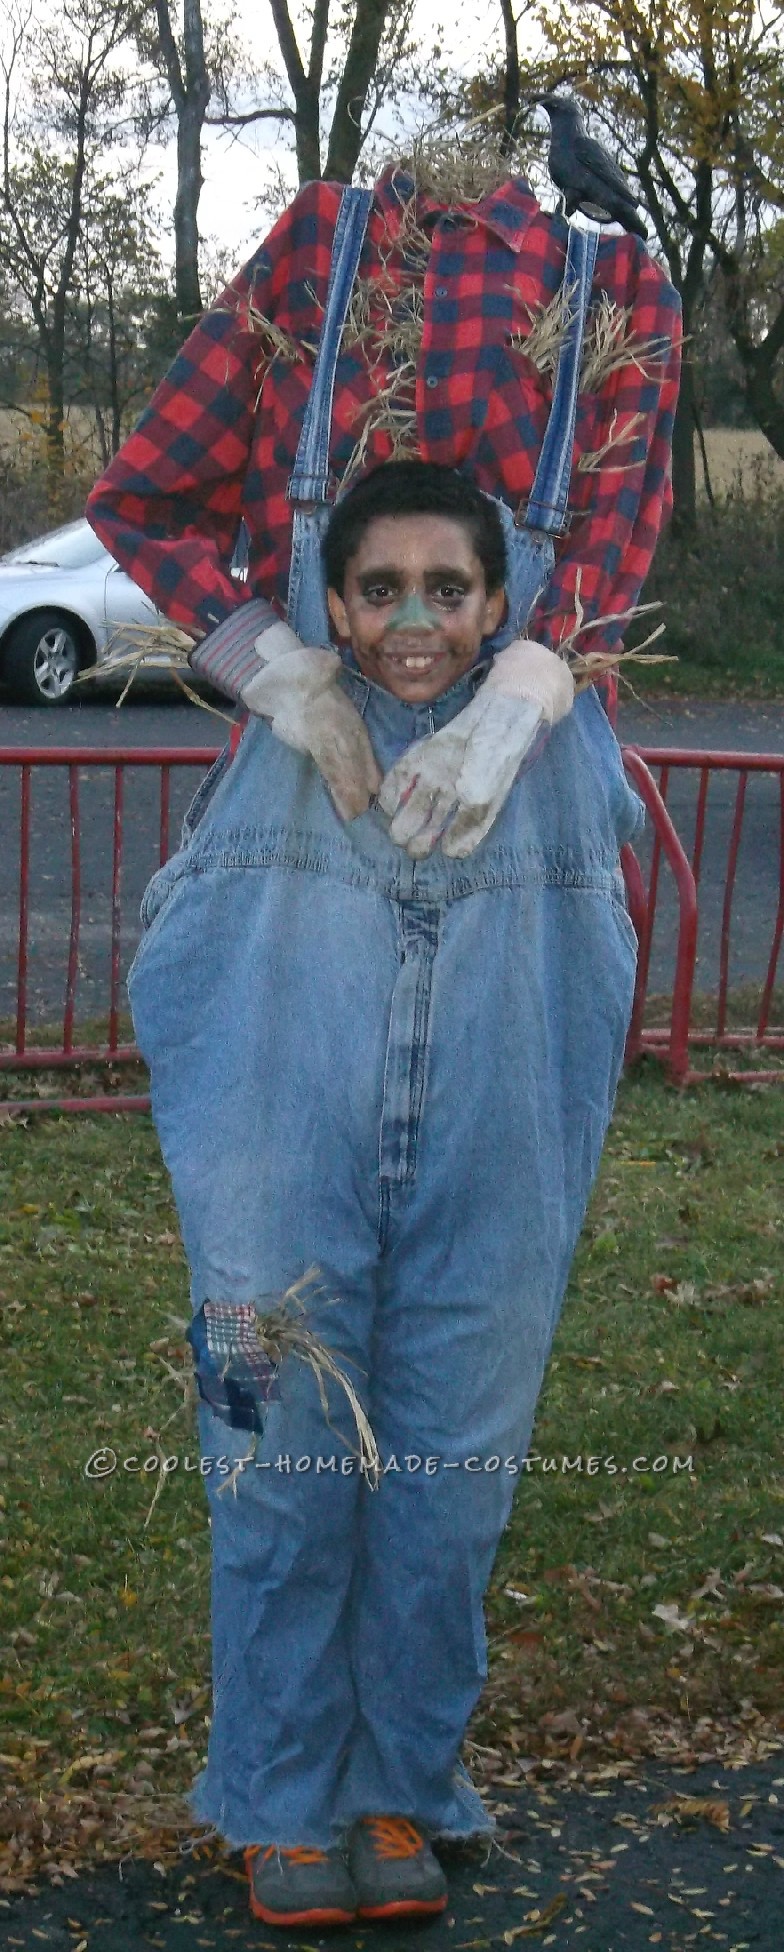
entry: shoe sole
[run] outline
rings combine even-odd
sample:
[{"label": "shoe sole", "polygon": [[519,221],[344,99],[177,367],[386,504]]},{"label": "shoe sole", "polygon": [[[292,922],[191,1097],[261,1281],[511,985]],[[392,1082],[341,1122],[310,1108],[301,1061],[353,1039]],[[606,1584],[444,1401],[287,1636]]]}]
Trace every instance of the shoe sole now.
[{"label": "shoe sole", "polygon": [[276,1911],[262,1904],[251,1890],[250,1897],[250,1910],[253,1917],[273,1926],[346,1924],[354,1921],[357,1915],[356,1911],[350,1911],[338,1908],[325,1908],[284,1911]]},{"label": "shoe sole", "polygon": [[379,1906],[358,1905],[357,1917],[371,1919],[418,1914],[433,1914],[442,1912],[448,1904],[448,1894],[432,1900],[398,1899]]}]

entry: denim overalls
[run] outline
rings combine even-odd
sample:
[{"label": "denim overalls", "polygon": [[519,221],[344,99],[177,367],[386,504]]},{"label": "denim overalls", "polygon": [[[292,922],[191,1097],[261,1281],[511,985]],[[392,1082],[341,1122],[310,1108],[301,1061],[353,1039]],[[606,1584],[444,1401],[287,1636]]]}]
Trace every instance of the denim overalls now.
[{"label": "denim overalls", "polygon": [[[604,710],[591,688],[516,782],[492,830],[469,858],[415,861],[391,842],[379,809],[343,824],[312,761],[276,740],[265,720],[251,719],[230,767],[224,751],[188,810],[181,848],[152,879],[141,910],[146,930],[128,978],[136,1035],[150,1068],[153,1112],[190,1266],[201,1441],[212,1532],[213,1713],[207,1765],[192,1791],[192,1810],[233,1844],[330,1845],[360,1813],[407,1814],[438,1836],[491,1835],[494,1825],[459,1759],[461,1739],[487,1673],[483,1597],[530,1437],[540,1385],[617,1087],[632,999],[636,950],[617,854],[642,820]],[[550,571],[568,489],[583,316],[590,291],[596,237],[571,229],[567,275],[575,286],[574,334],[564,349],[526,526],[503,510],[510,554],[510,623],[462,678],[429,706],[404,703],[361,675],[349,651],[339,681],[363,714],[381,769],[468,704],[497,647],[519,631]],[[318,544],[326,513],[329,430],[336,351],[369,209],[369,193],[346,191],[338,221],[327,312],[291,493],[318,508],[295,513],[289,619],[306,642],[328,641]],[[309,1324],[340,1358],[369,1414],[385,1468],[375,1491],[357,1469],[347,1398],[330,1385],[327,1419],[310,1369],[288,1356],[271,1391],[238,1348],[228,1364],[205,1339],[204,1300],[239,1310],[284,1290],[316,1262],[322,1287],[309,1304]]]}]

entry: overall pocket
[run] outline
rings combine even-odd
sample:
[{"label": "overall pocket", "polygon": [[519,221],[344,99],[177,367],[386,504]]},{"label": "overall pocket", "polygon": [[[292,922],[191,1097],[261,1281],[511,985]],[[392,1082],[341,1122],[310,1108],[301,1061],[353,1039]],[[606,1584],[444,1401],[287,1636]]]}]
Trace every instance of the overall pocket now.
[{"label": "overall pocket", "polygon": [[140,906],[140,918],[143,928],[143,933],[137,947],[126,977],[126,987],[130,992],[130,987],[149,944],[157,934],[164,920],[168,918],[176,892],[187,885],[188,870],[181,852],[171,858],[153,876],[145,889]]},{"label": "overall pocket", "polygon": [[191,840],[196,829],[203,817],[214,794],[233,758],[230,741],[227,743],[201,782],[183,818],[181,837],[181,848],[185,848]]}]

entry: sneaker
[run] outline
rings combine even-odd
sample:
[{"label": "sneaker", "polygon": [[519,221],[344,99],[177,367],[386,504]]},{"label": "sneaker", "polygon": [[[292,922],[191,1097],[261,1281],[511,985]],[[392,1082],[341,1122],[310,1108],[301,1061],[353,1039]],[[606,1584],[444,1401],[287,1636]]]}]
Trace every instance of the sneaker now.
[{"label": "sneaker", "polygon": [[437,1913],[445,1909],[449,1898],[446,1879],[424,1836],[407,1817],[377,1815],[361,1817],[351,1828],[348,1846],[349,1869],[356,1893],[358,1915],[363,1918],[380,1918],[399,1915]]},{"label": "sneaker", "polygon": [[356,1915],[356,1894],[343,1856],[337,1848],[326,1850],[306,1846],[289,1848],[259,1845],[245,1848],[244,1859],[250,1885],[250,1907],[252,1915],[271,1925],[320,1925],[350,1923]]}]

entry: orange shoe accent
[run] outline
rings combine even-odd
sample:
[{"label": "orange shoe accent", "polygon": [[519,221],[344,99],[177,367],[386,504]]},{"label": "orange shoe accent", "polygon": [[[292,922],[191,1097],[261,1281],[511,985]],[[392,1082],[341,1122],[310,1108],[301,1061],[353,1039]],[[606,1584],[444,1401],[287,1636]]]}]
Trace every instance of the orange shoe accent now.
[{"label": "orange shoe accent", "polygon": [[413,1914],[429,1914],[440,1913],[446,1908],[448,1901],[448,1894],[431,1900],[398,1899],[379,1906],[359,1906],[357,1915],[361,1918],[372,1919]]},{"label": "orange shoe accent", "polygon": [[273,1845],[265,1847],[258,1845],[247,1847],[244,1852],[244,1861],[250,1884],[249,1898],[251,1914],[256,1918],[270,1925],[299,1925],[340,1924],[352,1922],[357,1912],[337,1907],[309,1908],[302,1910],[285,1912],[265,1906],[256,1898],[251,1879],[250,1861],[261,1852],[265,1860],[276,1854],[301,1863],[325,1862],[326,1854],[323,1850],[313,1847],[280,1847]]},{"label": "orange shoe accent", "polygon": [[364,1817],[364,1822],[372,1833],[378,1856],[383,1859],[404,1859],[416,1855],[424,1843],[424,1837],[408,1819],[384,1816]]}]

